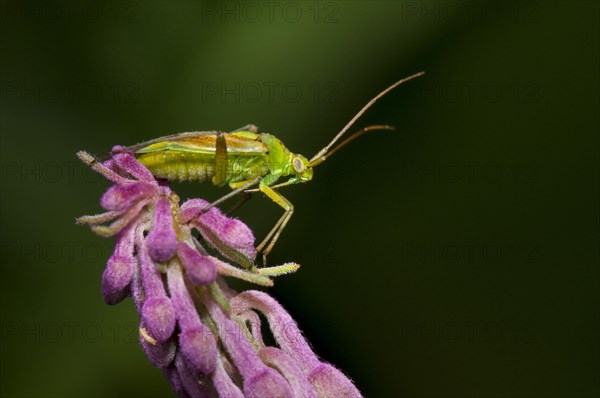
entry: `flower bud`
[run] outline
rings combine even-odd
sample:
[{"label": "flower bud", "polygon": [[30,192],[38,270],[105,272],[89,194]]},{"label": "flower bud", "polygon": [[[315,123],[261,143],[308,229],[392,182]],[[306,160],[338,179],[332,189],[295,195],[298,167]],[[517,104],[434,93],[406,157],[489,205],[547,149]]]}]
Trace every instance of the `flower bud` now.
[{"label": "flower bud", "polygon": [[[115,165],[124,172],[141,181],[149,182],[156,185],[156,180],[149,170],[136,160],[135,156],[129,151],[117,153],[112,157],[112,159]],[[119,146],[115,146],[112,150],[116,152],[125,150],[126,148]]]},{"label": "flower bud", "polygon": [[186,394],[193,398],[200,397],[213,397],[214,395],[212,386],[205,382],[204,377],[195,376],[188,366],[188,362],[179,354],[177,354],[174,361],[179,377]]},{"label": "flower bud", "polygon": [[178,247],[177,254],[183,266],[190,281],[196,286],[207,285],[213,282],[216,277],[216,266],[212,257],[203,255],[185,243],[181,242]]},{"label": "flower bud", "polygon": [[170,259],[175,254],[178,243],[177,236],[174,229],[170,205],[167,198],[161,197],[156,204],[153,221],[152,228],[146,239],[150,255],[152,259],[158,262],[164,262]]},{"label": "flower bud", "polygon": [[294,398],[295,396],[284,378],[278,372],[271,368],[266,367],[244,382],[244,392],[246,397],[251,398],[263,398],[267,397],[288,398]]},{"label": "flower bud", "polygon": [[155,188],[148,183],[132,182],[131,183],[116,185],[109,188],[102,197],[100,202],[101,206],[107,210],[125,211],[129,208],[138,200],[143,197],[151,195],[154,192]]},{"label": "flower bud", "polygon": [[176,351],[176,345],[172,339],[162,343],[158,342],[153,343],[148,341],[140,334],[140,343],[145,354],[149,361],[156,367],[161,368],[165,368],[173,361]]},{"label": "flower bud", "polygon": [[236,219],[227,217],[218,208],[214,207],[202,214],[202,210],[210,204],[202,199],[193,199],[185,202],[181,207],[181,221],[184,223],[192,223],[200,232],[205,239],[223,255],[239,263],[240,261],[239,255],[245,256],[246,261],[253,260],[256,254],[256,250],[254,246],[254,236],[251,230],[242,222]]},{"label": "flower bud", "polygon": [[114,252],[108,261],[107,266],[102,277],[102,289],[103,297],[106,303],[111,305],[116,304],[129,295],[129,286],[132,280],[137,262],[134,256],[134,236],[135,228],[131,227],[121,232],[117,241]]},{"label": "flower bud", "polygon": [[171,298],[177,317],[177,321],[181,330],[179,337],[179,343],[183,354],[193,374],[198,375],[212,373],[216,367],[217,357],[217,348],[215,338],[207,327],[202,324],[184,280],[180,265],[175,262],[171,262],[168,267],[167,276]]},{"label": "flower bud", "polygon": [[219,397],[236,398],[244,398],[244,394],[242,392],[227,373],[220,358],[218,358],[216,368],[212,376],[212,380]]},{"label": "flower bud", "polygon": [[170,299],[165,296],[155,296],[147,298],[142,307],[142,311],[141,316],[148,332],[153,338],[160,342],[163,342],[170,338],[175,328],[175,323],[176,321],[173,307]]},{"label": "flower bud", "polygon": [[174,393],[180,398],[190,398],[185,389],[182,382],[177,369],[172,362],[168,367],[162,369],[165,376],[169,382]]},{"label": "flower bud", "polygon": [[308,381],[306,376],[302,371],[299,365],[286,353],[282,350],[274,347],[266,347],[260,350],[259,355],[262,361],[266,364],[278,370],[287,380],[293,392],[294,397],[314,398],[318,397],[312,385]]},{"label": "flower bud", "polygon": [[213,336],[208,328],[201,326],[183,330],[179,337],[179,342],[181,351],[194,372],[204,375],[212,373],[216,365],[216,359],[217,353],[216,344]]},{"label": "flower bud", "polygon": [[363,396],[354,385],[351,380],[335,367],[327,363],[322,363],[312,370],[308,376],[311,384],[313,385],[320,397],[330,397],[359,398]]}]

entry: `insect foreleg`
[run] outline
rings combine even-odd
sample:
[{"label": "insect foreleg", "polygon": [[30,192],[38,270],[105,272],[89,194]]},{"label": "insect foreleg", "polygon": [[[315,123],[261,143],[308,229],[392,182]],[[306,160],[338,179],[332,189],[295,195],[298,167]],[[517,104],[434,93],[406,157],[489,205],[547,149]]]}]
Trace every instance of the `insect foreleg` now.
[{"label": "insect foreleg", "polygon": [[[259,186],[259,190],[284,209],[285,211],[282,216],[257,248],[257,252],[263,251],[263,266],[266,266],[266,259],[268,255],[273,248],[279,237],[293,213],[294,208],[291,202],[278,192],[262,182]],[[264,247],[268,242],[268,246]]]}]

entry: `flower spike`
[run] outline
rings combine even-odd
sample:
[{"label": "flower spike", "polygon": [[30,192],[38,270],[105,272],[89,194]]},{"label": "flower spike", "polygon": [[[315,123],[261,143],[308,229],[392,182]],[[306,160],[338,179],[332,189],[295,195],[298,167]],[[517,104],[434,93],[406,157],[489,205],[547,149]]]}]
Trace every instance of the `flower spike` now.
[{"label": "flower spike", "polygon": [[[111,159],[101,163],[84,151],[77,153],[80,159],[114,184],[102,196],[100,204],[107,212],[97,215],[80,217],[76,223],[89,225],[99,236],[115,236],[116,243],[102,276],[102,294],[107,304],[117,304],[130,295],[140,316],[139,339],[143,351],[151,363],[162,370],[175,393],[182,398],[217,397],[228,398],[267,397],[360,397],[359,392],[349,378],[333,366],[318,359],[291,316],[268,294],[256,291],[237,292],[227,285],[226,278],[234,278],[262,286],[273,286],[273,277],[295,272],[300,266],[292,263],[261,269],[253,263],[257,252],[253,233],[242,221],[227,216],[203,199],[190,199],[180,206],[178,197],[163,181],[159,181],[125,148],[116,146]],[[266,346],[262,333],[261,315],[265,316],[277,346]]]}]

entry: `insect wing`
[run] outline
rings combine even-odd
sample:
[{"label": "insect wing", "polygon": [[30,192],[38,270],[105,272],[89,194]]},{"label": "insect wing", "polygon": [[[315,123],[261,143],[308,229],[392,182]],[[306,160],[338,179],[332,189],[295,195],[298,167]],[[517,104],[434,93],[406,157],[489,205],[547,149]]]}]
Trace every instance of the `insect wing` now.
[{"label": "insect wing", "polygon": [[134,152],[145,153],[142,150],[154,144],[163,143],[174,141],[181,139],[212,135],[216,136],[219,133],[216,131],[199,131],[195,132],[187,132],[174,134],[160,137],[131,146],[127,148],[129,151]]},{"label": "insect wing", "polygon": [[228,154],[262,154],[268,151],[267,146],[261,142],[246,136],[235,133],[221,133],[213,131],[208,131],[204,132],[196,132],[182,133],[163,137],[130,147],[129,149],[137,153],[150,153],[170,150],[191,153],[215,154],[217,149],[217,137],[220,133],[224,138]]}]

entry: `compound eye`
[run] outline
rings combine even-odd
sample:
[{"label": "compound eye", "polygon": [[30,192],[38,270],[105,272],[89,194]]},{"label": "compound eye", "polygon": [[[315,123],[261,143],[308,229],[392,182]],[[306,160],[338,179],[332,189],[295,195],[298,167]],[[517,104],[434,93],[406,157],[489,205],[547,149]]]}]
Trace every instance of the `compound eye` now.
[{"label": "compound eye", "polygon": [[300,158],[296,157],[294,157],[292,161],[292,163],[294,170],[297,174],[300,174],[304,172],[305,168],[304,164]]}]

